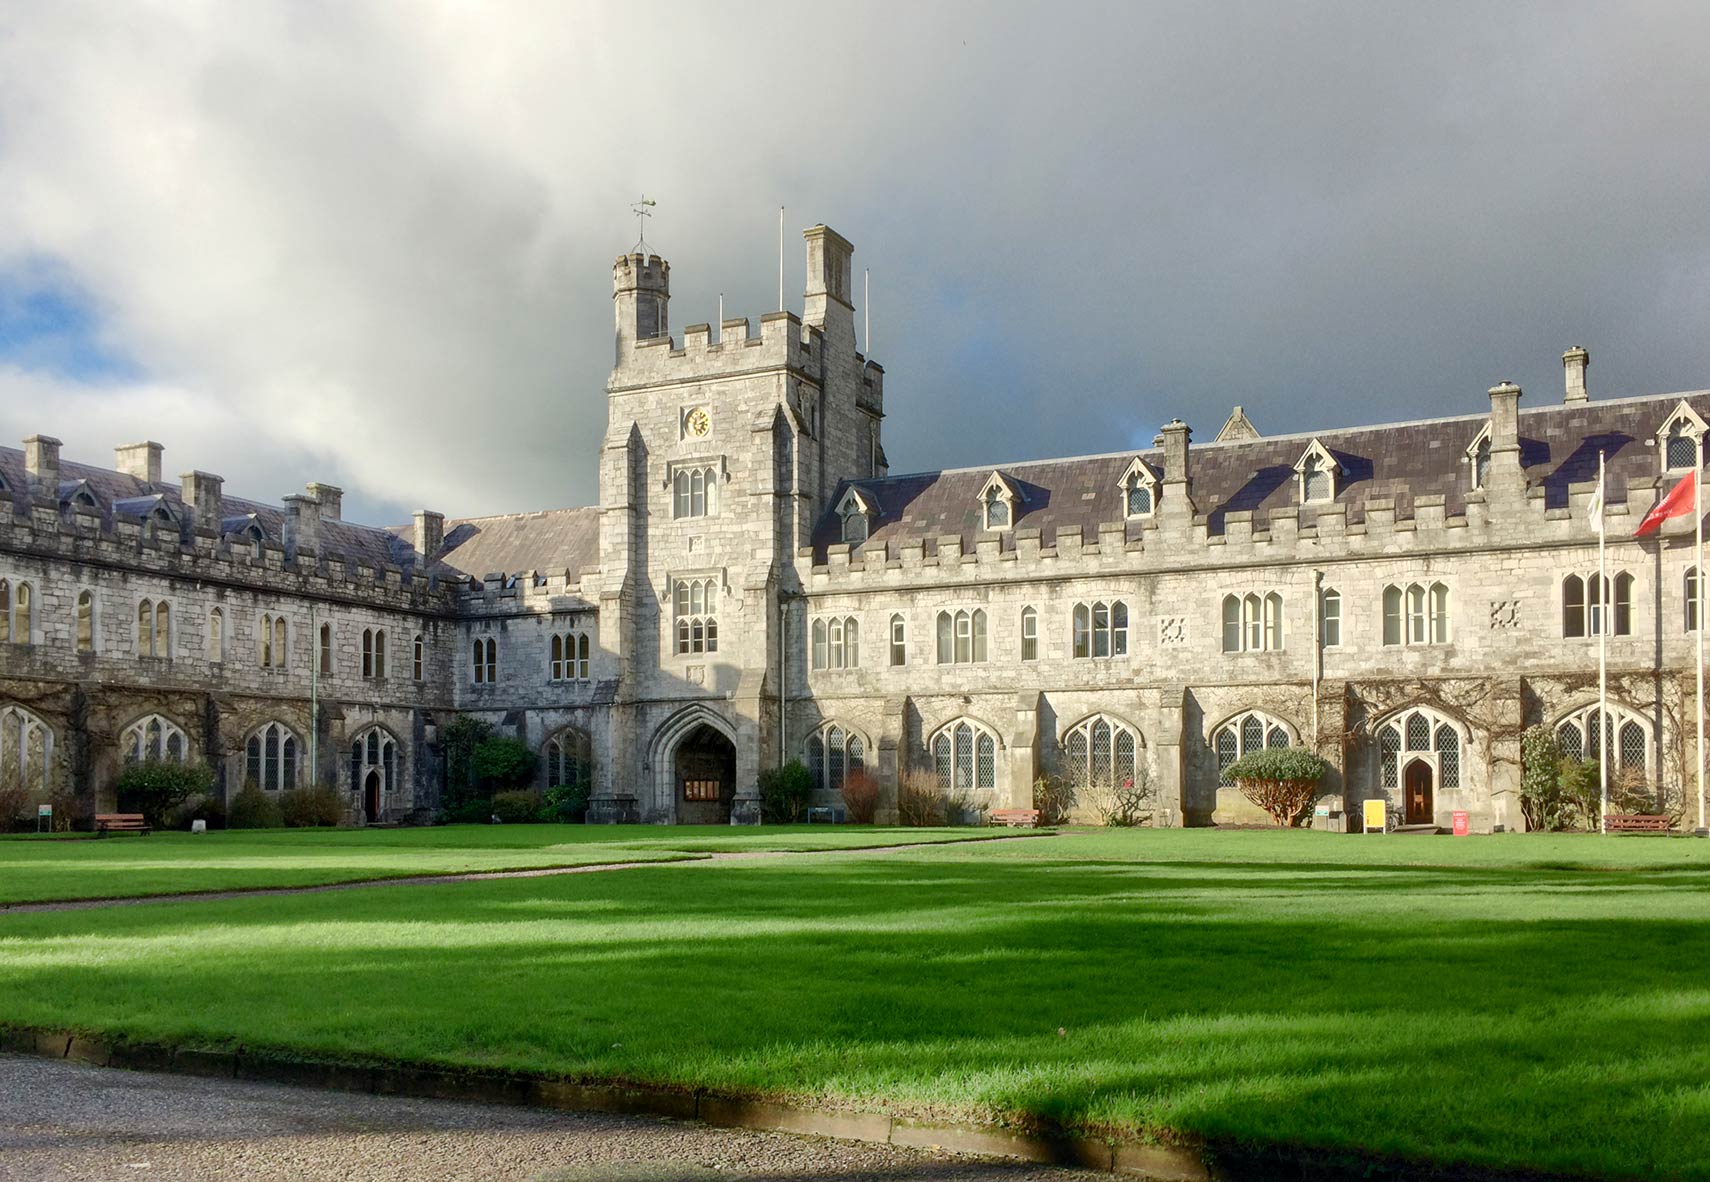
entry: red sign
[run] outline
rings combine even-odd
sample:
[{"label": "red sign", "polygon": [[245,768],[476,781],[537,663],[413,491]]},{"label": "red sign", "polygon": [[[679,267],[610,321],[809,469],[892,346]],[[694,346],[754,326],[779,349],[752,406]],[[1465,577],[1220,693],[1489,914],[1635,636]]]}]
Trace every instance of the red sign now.
[{"label": "red sign", "polygon": [[1469,812],[1457,810],[1452,813],[1453,836],[1467,836],[1470,832]]}]

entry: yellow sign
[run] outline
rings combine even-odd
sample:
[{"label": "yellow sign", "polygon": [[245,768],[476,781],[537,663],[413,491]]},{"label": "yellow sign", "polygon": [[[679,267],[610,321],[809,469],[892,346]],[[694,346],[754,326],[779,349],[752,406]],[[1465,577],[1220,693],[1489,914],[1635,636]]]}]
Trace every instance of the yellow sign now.
[{"label": "yellow sign", "polygon": [[1387,802],[1383,800],[1368,800],[1363,803],[1364,830],[1368,833],[1374,831],[1381,833],[1386,831]]}]

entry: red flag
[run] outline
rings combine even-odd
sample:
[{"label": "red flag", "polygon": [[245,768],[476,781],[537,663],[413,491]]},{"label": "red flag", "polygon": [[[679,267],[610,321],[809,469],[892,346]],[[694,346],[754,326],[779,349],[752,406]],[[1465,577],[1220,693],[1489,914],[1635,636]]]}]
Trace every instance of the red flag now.
[{"label": "red flag", "polygon": [[1634,537],[1643,537],[1657,531],[1666,520],[1691,514],[1695,499],[1697,472],[1693,471],[1678,481],[1665,497],[1646,514],[1635,532]]}]

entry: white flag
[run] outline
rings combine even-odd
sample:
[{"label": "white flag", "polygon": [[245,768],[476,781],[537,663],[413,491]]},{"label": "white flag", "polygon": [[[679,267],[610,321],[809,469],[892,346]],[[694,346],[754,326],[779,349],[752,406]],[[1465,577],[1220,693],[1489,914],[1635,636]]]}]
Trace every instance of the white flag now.
[{"label": "white flag", "polygon": [[1593,530],[1601,536],[1604,531],[1604,518],[1603,514],[1604,502],[1603,483],[1600,475],[1599,482],[1587,509],[1588,517]]}]

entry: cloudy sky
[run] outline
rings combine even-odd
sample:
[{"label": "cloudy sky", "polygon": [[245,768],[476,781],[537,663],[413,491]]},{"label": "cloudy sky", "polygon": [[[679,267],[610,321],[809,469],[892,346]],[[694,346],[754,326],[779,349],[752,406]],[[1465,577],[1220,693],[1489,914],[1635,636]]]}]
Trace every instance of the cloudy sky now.
[{"label": "cloudy sky", "polygon": [[758,317],[776,304],[776,210],[788,207],[787,303],[800,310],[803,227],[823,220],[850,238],[873,277],[873,355],[887,367],[886,445],[895,472],[1122,448],[1179,414],[1209,439],[1236,402],[1268,433],[1478,410],[1497,379],[1519,380],[1532,402],[1560,398],[1562,348],[1588,345],[1594,397],[1710,387],[1710,9],[1701,3],[924,5],[182,2],[0,0],[0,440],[58,434],[70,459],[108,463],[112,444],[148,437],[166,444],[166,469],[222,472],[232,492],[272,499],[319,478],[347,488],[347,516],[389,523],[424,505],[458,516],[591,503],[611,348],[610,261],[636,239],[627,205],[643,193],[659,201],[647,238],[673,263],[673,328],[727,314]]}]

